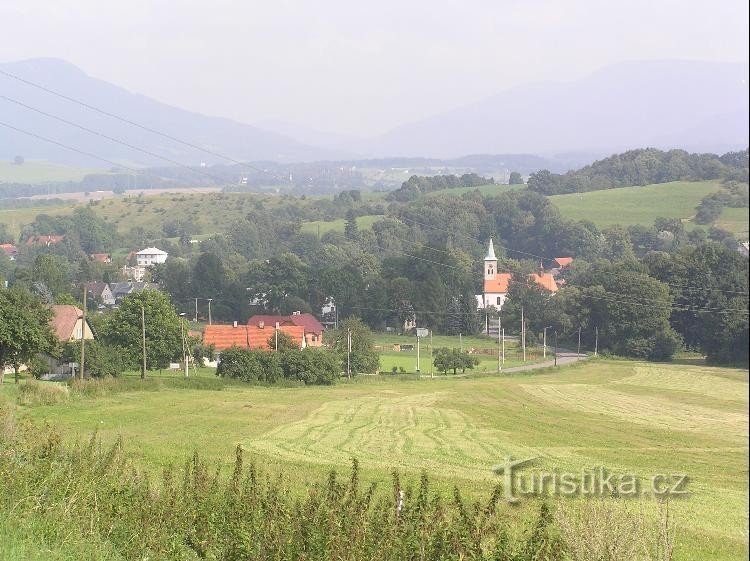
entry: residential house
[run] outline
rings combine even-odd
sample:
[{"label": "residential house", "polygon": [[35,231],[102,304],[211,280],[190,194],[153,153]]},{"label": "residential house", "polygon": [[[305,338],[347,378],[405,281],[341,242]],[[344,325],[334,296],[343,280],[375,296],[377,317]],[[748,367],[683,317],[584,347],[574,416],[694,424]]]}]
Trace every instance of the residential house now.
[{"label": "residential house", "polygon": [[288,316],[276,315],[255,315],[249,318],[248,325],[258,325],[262,322],[266,325],[275,325],[277,322],[280,326],[287,325],[293,325],[305,327],[304,328],[306,346],[313,347],[320,347],[323,343],[323,332],[325,328],[320,321],[311,314],[307,313],[302,313],[298,311]]},{"label": "residential house", "polygon": [[107,264],[112,262],[111,255],[107,253],[96,253],[89,255],[90,260],[97,263]]},{"label": "residential house", "polygon": [[154,290],[158,290],[158,285],[153,283],[141,282],[126,282],[111,283],[110,288],[115,304],[119,304],[124,297],[134,292],[139,292],[147,289]]},{"label": "residential house", "polygon": [[145,278],[146,274],[146,268],[141,266],[124,266],[121,270],[123,276],[131,281],[139,282],[143,282]]},{"label": "residential house", "polygon": [[[52,305],[51,309],[53,314],[50,325],[54,334],[61,345],[72,341],[93,340],[94,335],[88,322],[83,322],[83,311],[78,307],[71,305]],[[46,354],[41,356],[47,361],[49,372],[43,379],[61,379],[71,377],[75,374],[75,364],[65,363],[58,358]]]},{"label": "residential house", "polygon": [[87,284],[88,293],[95,301],[104,306],[113,306],[116,302],[116,301],[109,284],[102,282],[91,282]]},{"label": "residential house", "polygon": [[43,246],[47,247],[61,243],[65,239],[65,235],[41,235],[37,236],[32,236],[27,239],[26,244],[30,246]]},{"label": "residential house", "polygon": [[15,260],[18,254],[18,247],[13,244],[7,243],[3,243],[5,244],[0,244],[0,248],[11,261]]},{"label": "residential house", "polygon": [[150,247],[139,251],[135,254],[137,266],[148,267],[157,264],[161,264],[166,262],[168,255],[168,253],[154,247]]},{"label": "residential house", "polygon": [[[275,324],[266,324],[260,320],[258,324],[242,325],[236,322],[232,325],[206,325],[203,335],[203,345],[213,345],[218,353],[232,347],[267,350],[273,350],[272,340],[277,328]],[[278,326],[278,331],[289,336],[299,344],[300,348],[306,348],[304,326],[284,324]]]}]

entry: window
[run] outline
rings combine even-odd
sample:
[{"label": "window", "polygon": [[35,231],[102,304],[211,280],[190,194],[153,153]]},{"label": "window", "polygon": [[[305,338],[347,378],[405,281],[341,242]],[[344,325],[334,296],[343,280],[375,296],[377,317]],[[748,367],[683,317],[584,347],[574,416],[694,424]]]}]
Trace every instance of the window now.
[{"label": "window", "polygon": [[498,305],[502,305],[502,298],[503,297],[499,296],[498,295],[496,304]]}]

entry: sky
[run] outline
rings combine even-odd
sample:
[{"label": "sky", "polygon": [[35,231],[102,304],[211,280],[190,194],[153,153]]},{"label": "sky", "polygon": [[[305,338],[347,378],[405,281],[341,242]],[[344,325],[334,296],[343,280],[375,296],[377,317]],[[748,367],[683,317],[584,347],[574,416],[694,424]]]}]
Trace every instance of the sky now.
[{"label": "sky", "polygon": [[362,137],[374,136],[397,126],[488,97],[512,86],[530,82],[574,80],[604,66],[626,60],[679,59],[743,62],[748,60],[748,0],[618,0],[377,0],[262,1],[252,0],[129,0],[121,3],[96,0],[3,0],[0,4],[0,61],[11,61],[36,57],[55,57],[69,61],[91,75],[167,103],[204,114],[222,116],[248,123],[278,121],[329,132]]}]

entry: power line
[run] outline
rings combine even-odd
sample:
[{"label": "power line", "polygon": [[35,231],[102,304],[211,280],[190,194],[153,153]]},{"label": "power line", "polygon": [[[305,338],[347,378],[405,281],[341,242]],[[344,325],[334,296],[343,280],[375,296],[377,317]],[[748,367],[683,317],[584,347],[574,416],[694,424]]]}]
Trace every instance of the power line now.
[{"label": "power line", "polygon": [[19,128],[4,122],[0,122],[0,125],[35,138],[41,140],[54,144],[61,147],[78,153],[107,163],[117,168],[122,168],[138,174],[138,170],[115,162],[105,158],[52,139],[43,136],[33,132]]},{"label": "power line", "polygon": [[83,131],[100,137],[153,157],[160,159],[174,165],[205,176],[213,181],[224,182],[224,180],[202,171],[134,145],[122,140],[103,133],[50,113],[44,111],[7,96],[0,94],[0,98],[18,105],[47,117],[61,122],[79,129]]},{"label": "power line", "polygon": [[273,173],[248,163],[240,161],[198,145],[181,139],[108,111],[92,105],[81,100],[61,93],[45,86],[26,79],[1,69],[0,74],[63,99],[127,124],[186,146],[203,152],[225,160],[235,164],[253,169],[259,172],[267,174],[283,181],[284,179]]}]

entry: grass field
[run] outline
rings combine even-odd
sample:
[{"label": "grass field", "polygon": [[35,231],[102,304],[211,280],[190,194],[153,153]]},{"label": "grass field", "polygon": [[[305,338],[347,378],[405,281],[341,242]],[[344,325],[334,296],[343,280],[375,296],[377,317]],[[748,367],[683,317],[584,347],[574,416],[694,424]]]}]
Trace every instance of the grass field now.
[{"label": "grass field", "polygon": [[0,161],[0,183],[40,183],[74,181],[79,181],[89,174],[95,174],[108,173],[104,170],[100,169],[71,167],[47,162],[35,161],[27,161],[20,165],[16,165],[8,161]]},{"label": "grass field", "polygon": [[[195,450],[225,465],[231,464],[233,446],[240,443],[263,467],[282,469],[290,480],[302,486],[333,466],[344,470],[354,455],[361,461],[364,478],[383,481],[394,468],[410,476],[426,468],[446,492],[454,483],[468,493],[487,492],[497,481],[490,468],[509,455],[517,458],[540,457],[531,470],[576,472],[601,465],[616,473],[633,473],[646,480],[654,474],[687,473],[690,496],[670,503],[677,534],[676,560],[746,559],[748,542],[748,371],[692,365],[597,360],[570,367],[526,374],[409,380],[390,376],[362,377],[330,387],[269,388],[228,384],[220,391],[175,388],[110,394],[96,398],[76,398],[51,406],[18,407],[22,417],[58,426],[70,434],[85,436],[97,429],[106,444],[122,434],[128,450],[147,465],[158,466],[181,461]],[[648,520],[657,508],[654,499],[644,496],[640,503]],[[17,389],[6,379],[0,398],[13,399]]]},{"label": "grass field", "polygon": [[750,228],[748,218],[748,208],[732,208],[726,207],[718,219],[716,220],[715,225],[731,232],[738,236],[742,240],[747,240]]},{"label": "grass field", "polygon": [[[669,183],[595,191],[578,194],[555,195],[549,198],[565,217],[576,220],[590,220],[601,228],[618,224],[626,226],[636,224],[651,226],[656,218],[661,217],[682,219],[688,228],[694,224],[690,221],[695,214],[695,208],[704,196],[720,189],[720,183],[716,181],[682,182]],[[748,218],[747,209],[728,209],[719,221],[734,233],[748,232]]]}]

